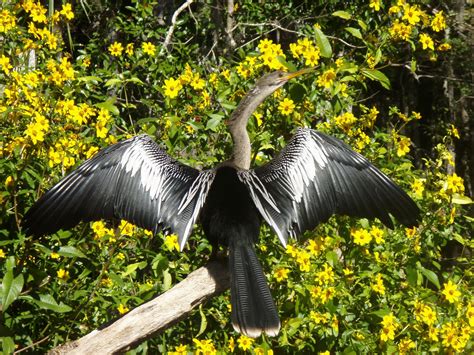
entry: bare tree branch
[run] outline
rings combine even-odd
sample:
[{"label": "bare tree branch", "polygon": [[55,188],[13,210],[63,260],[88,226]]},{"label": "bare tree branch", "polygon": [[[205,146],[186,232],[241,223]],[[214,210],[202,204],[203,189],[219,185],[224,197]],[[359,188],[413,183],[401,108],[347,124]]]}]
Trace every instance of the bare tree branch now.
[{"label": "bare tree branch", "polygon": [[164,50],[169,51],[168,47],[171,41],[174,31],[176,24],[177,18],[181,12],[185,10],[187,8],[192,4],[194,0],[186,0],[186,2],[181,5],[173,14],[171,21],[171,25],[169,29],[168,30],[167,34],[163,43],[163,46],[161,52],[162,54]]},{"label": "bare tree branch", "polygon": [[229,288],[230,281],[227,264],[227,260],[211,261],[206,265],[194,271],[185,279],[166,292],[150,301],[136,308],[105,328],[96,330],[79,339],[52,349],[48,354],[111,354],[128,350],[154,335],[168,328],[187,316],[194,308]]}]

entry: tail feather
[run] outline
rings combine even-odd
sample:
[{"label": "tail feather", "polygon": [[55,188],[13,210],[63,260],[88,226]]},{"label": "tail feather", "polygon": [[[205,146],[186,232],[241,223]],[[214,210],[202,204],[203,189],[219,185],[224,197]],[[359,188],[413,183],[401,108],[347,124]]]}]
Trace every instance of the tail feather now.
[{"label": "tail feather", "polygon": [[239,245],[229,245],[230,259],[231,285],[232,323],[235,330],[244,334],[250,337],[257,337],[263,332],[270,336],[276,336],[280,328],[280,322],[277,311],[264,275],[253,246],[251,243],[239,243]]}]

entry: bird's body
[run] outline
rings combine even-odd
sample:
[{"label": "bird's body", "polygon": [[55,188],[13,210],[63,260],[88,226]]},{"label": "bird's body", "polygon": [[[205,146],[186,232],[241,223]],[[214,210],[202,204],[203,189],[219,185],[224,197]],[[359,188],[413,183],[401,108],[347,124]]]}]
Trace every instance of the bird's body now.
[{"label": "bird's body", "polygon": [[255,251],[254,246],[258,238],[262,218],[249,194],[246,186],[238,177],[238,168],[230,165],[224,165],[217,168],[215,177],[207,196],[206,201],[201,212],[200,221],[207,237],[215,247],[222,245],[229,248],[229,267],[231,279],[232,308],[239,311],[232,313],[232,322],[236,330],[251,336],[258,336],[263,329],[268,335],[277,335],[280,325],[278,314]]},{"label": "bird's body", "polygon": [[287,81],[301,72],[291,74],[276,72],[265,75],[241,102],[228,122],[234,145],[232,158],[213,169],[199,171],[174,160],[149,137],[145,135],[135,137],[106,148],[80,166],[43,195],[25,216],[25,226],[28,233],[38,235],[52,233],[62,228],[69,228],[82,221],[105,219],[123,219],[155,232],[161,230],[178,235],[182,251],[195,223],[199,221],[212,244],[228,246],[231,281],[232,319],[234,329],[254,338],[264,332],[271,336],[279,333],[280,321],[254,247],[263,219],[271,226],[284,246],[290,236],[295,237],[328,220],[334,213],[358,217],[377,218],[389,227],[394,227],[390,214],[406,226],[416,225],[419,218],[419,209],[406,193],[362,156],[337,139],[308,128],[299,129],[277,157],[261,167],[250,169],[250,143],[245,127],[249,116],[264,99]]}]

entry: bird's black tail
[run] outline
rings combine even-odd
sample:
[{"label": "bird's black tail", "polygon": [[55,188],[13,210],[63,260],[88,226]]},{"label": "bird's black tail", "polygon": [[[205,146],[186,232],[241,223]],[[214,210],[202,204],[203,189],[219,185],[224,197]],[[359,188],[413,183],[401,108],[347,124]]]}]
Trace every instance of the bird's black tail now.
[{"label": "bird's black tail", "polygon": [[270,336],[276,336],[280,328],[280,322],[277,311],[264,275],[256,254],[253,244],[249,241],[238,239],[229,241],[229,257],[231,280],[232,323],[235,330],[244,334],[250,337],[257,337],[263,332]]}]

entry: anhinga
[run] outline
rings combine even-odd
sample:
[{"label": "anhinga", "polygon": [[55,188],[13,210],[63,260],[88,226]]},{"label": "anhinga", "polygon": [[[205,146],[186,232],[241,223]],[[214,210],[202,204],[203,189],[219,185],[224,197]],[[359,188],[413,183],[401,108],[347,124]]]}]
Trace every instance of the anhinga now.
[{"label": "anhinga", "polygon": [[419,218],[419,209],[407,194],[365,158],[352,150],[340,140],[308,128],[300,128],[276,158],[261,167],[250,169],[251,146],[246,127],[248,119],[261,102],[290,79],[305,71],[293,73],[275,72],[263,76],[242,100],[229,119],[228,126],[234,143],[232,158],[218,165],[214,169],[199,171],[174,160],[149,137],[142,135],[118,143],[104,149],[81,165],[43,195],[25,216],[26,232],[38,236],[74,226],[81,221],[92,221],[102,219],[122,219],[155,232],[161,230],[178,235],[179,244],[182,250],[195,222],[199,220],[206,235],[213,245],[228,246],[231,283],[232,323],[235,330],[252,337],[258,336],[263,332],[271,336],[278,334],[280,326],[278,314],[254,247],[258,237],[262,218],[273,228],[284,246],[289,236],[295,237],[338,214],[360,217],[376,218],[393,229],[390,213],[406,226],[415,226]]}]

